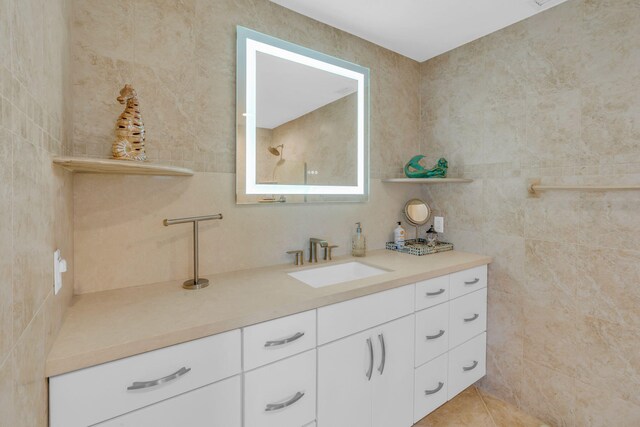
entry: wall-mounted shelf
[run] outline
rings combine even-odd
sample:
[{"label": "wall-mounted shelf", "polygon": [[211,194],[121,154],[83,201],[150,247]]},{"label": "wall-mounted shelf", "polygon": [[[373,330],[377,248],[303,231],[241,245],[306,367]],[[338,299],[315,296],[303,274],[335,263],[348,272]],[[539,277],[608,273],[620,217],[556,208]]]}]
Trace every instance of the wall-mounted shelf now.
[{"label": "wall-mounted shelf", "polygon": [[434,184],[457,183],[470,183],[474,181],[470,179],[456,178],[393,178],[391,179],[383,179],[382,182],[389,183],[397,183],[420,184]]},{"label": "wall-mounted shelf", "polygon": [[189,169],[180,167],[161,165],[148,162],[139,162],[120,160],[72,157],[57,157],[52,160],[54,164],[74,172],[83,173],[116,174],[143,175],[176,176],[191,176],[195,173]]}]

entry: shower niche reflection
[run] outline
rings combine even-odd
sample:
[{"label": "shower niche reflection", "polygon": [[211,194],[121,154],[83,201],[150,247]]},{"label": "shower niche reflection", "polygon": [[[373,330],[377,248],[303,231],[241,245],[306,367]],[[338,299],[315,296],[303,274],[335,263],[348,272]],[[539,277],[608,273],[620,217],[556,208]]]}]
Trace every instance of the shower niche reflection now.
[{"label": "shower niche reflection", "polygon": [[238,27],[237,172],[237,203],[295,203],[333,201],[367,201],[369,178],[368,160],[368,69],[241,27]]}]

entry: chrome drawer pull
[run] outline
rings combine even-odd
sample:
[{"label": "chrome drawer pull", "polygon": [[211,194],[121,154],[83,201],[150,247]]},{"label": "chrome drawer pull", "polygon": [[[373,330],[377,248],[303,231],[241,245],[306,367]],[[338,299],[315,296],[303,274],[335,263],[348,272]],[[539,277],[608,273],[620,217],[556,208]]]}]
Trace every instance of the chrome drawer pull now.
[{"label": "chrome drawer pull", "polygon": [[463,367],[463,371],[470,371],[476,368],[479,362],[474,360],[472,365],[469,367]]},{"label": "chrome drawer pull", "polygon": [[479,314],[475,313],[477,314],[475,314],[470,318],[464,318],[464,322],[471,322],[476,320],[477,318],[478,320]]},{"label": "chrome drawer pull", "polygon": [[445,291],[445,289],[441,288],[438,291],[434,292],[427,292],[426,295],[428,297],[432,296],[436,296],[444,293]]},{"label": "chrome drawer pull", "polygon": [[374,359],[373,352],[373,347],[372,342],[370,338],[367,338],[366,342],[367,342],[370,358],[370,362],[368,371],[366,373],[367,380],[370,381],[371,379],[372,374],[373,370],[373,364],[374,362],[373,357]]},{"label": "chrome drawer pull", "polygon": [[192,369],[190,368],[182,367],[177,371],[165,377],[159,379],[148,381],[138,382],[134,382],[131,386],[127,387],[127,390],[135,390],[144,389],[157,386],[163,384],[173,381],[186,374]]},{"label": "chrome drawer pull", "polygon": [[464,284],[467,285],[472,285],[477,283],[481,280],[478,278],[473,279],[475,280],[469,281],[465,281]]},{"label": "chrome drawer pull", "polygon": [[280,346],[297,340],[306,334],[303,332],[297,332],[297,333],[287,338],[279,340],[269,341],[265,342],[264,347],[271,347]]},{"label": "chrome drawer pull", "polygon": [[294,404],[302,398],[305,394],[306,393],[301,392],[297,392],[293,397],[285,402],[281,403],[269,404],[266,405],[265,412],[269,412],[278,410],[286,408]]},{"label": "chrome drawer pull", "polygon": [[385,367],[386,361],[386,348],[383,334],[379,334],[378,337],[380,341],[381,345],[381,361],[380,365],[378,369],[379,372],[382,376]]},{"label": "chrome drawer pull", "polygon": [[434,335],[427,335],[426,338],[427,340],[431,340],[439,338],[443,336],[445,332],[444,330],[440,330],[438,334]]},{"label": "chrome drawer pull", "polygon": [[436,388],[432,390],[425,390],[425,395],[430,395],[434,394],[438,392],[443,388],[444,384],[443,382],[439,382],[437,388]]}]

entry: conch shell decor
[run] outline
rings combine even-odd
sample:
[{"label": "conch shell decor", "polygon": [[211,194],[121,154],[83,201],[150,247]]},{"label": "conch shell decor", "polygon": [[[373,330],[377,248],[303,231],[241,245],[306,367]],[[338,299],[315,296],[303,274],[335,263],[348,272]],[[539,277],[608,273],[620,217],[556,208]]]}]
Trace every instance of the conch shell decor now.
[{"label": "conch shell decor", "polygon": [[112,145],[112,154],[114,159],[123,160],[146,161],[146,156],[144,140],[145,140],[145,132],[141,114],[139,110],[139,105],[136,91],[131,85],[127,84],[120,90],[120,95],[117,99],[120,103],[127,105],[118,118],[115,129],[116,139]]}]

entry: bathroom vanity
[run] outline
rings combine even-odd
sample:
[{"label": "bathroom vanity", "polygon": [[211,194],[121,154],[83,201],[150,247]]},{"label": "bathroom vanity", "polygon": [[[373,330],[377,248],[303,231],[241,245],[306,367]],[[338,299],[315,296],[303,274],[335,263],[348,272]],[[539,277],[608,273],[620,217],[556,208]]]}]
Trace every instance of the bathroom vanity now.
[{"label": "bathroom vanity", "polygon": [[[384,274],[315,289],[286,274],[318,267],[278,266],[210,276],[212,286],[199,291],[184,291],[176,282],[77,296],[48,359],[47,373],[50,378],[50,426],[151,426],[290,427],[312,426],[327,427],[408,427],[485,375],[487,272],[488,257],[454,251],[420,258],[387,251],[374,251],[362,262],[384,270]],[[331,264],[352,262],[347,256]]]}]

